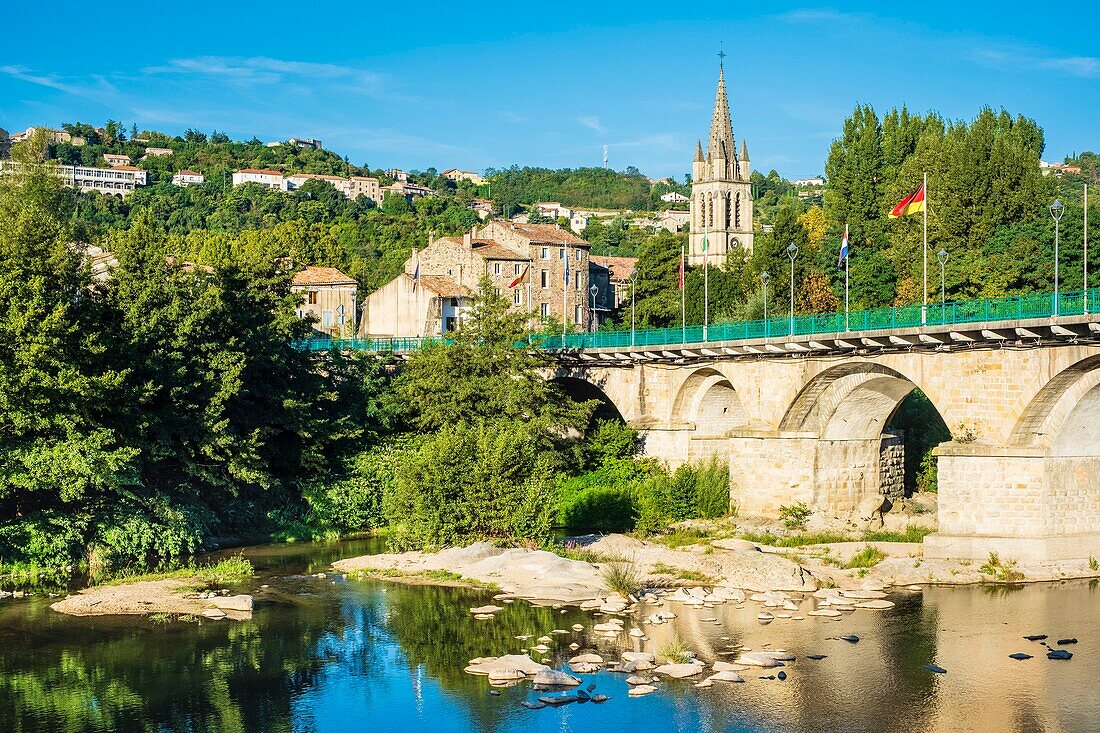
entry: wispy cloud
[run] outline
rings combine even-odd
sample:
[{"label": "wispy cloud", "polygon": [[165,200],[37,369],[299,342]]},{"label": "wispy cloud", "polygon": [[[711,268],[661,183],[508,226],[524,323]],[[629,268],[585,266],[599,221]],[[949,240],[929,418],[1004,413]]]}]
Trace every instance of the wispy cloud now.
[{"label": "wispy cloud", "polygon": [[68,79],[57,74],[37,72],[24,66],[18,65],[5,65],[0,67],[0,73],[25,82],[57,90],[69,94],[85,97],[101,97],[106,94],[116,94],[117,90],[106,78],[100,75],[94,75],[90,77],[92,81],[90,84]]},{"label": "wispy cloud", "polygon": [[601,135],[605,134],[607,132],[606,128],[602,125],[598,117],[592,116],[586,116],[577,119],[578,123],[585,127],[590,129]]},{"label": "wispy cloud", "polygon": [[337,64],[308,62],[261,57],[199,56],[197,57],[171,59],[165,65],[145,67],[143,73],[150,75],[174,74],[213,78],[243,86],[271,85],[304,80],[349,82],[366,91],[378,91],[385,85],[385,76],[368,70]]},{"label": "wispy cloud", "polygon": [[1083,78],[1100,78],[1100,57],[1080,56],[1047,56],[1032,52],[994,48],[983,48],[973,54],[974,60],[987,67],[1005,71],[1056,71]]},{"label": "wispy cloud", "polygon": [[804,8],[789,11],[778,15],[777,19],[784,22],[813,25],[830,25],[849,24],[868,19],[869,15],[865,13],[845,12],[829,8]]}]

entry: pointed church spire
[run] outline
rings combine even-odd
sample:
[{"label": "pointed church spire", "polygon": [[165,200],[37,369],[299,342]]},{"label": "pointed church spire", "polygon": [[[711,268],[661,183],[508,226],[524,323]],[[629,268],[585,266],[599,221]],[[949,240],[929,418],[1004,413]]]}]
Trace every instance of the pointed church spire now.
[{"label": "pointed church spire", "polygon": [[743,139],[742,143],[740,155],[740,161],[747,161],[749,160],[746,141]]},{"label": "pointed church spire", "polygon": [[701,143],[701,141],[697,140],[697,146],[694,159],[694,162],[703,162],[704,160]]},{"label": "pointed church spire", "polygon": [[717,178],[733,178],[731,174],[734,169],[736,150],[732,129],[724,73],[724,65],[721,65],[713,113],[707,152],[708,159],[713,160],[721,158],[724,162],[725,169],[712,171],[712,175]]}]

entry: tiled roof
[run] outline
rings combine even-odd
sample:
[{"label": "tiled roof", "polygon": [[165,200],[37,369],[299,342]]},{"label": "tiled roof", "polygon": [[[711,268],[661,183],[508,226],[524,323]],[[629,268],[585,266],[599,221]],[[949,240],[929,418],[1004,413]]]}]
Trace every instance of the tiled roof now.
[{"label": "tiled roof", "polygon": [[202,176],[202,174],[188,169],[183,169],[178,171],[176,175],[193,176]]},{"label": "tiled roof", "polygon": [[529,256],[516,252],[509,248],[492,240],[474,240],[474,245],[473,252],[487,260],[503,260],[526,261],[530,259]]},{"label": "tiled roof", "polygon": [[637,258],[602,256],[594,255],[590,257],[590,261],[609,270],[613,281],[628,281],[631,273],[635,270],[637,262]]},{"label": "tiled roof", "polygon": [[[420,279],[420,283],[422,287],[443,297],[468,297],[473,294],[468,288],[461,286],[455,281],[449,277],[440,275],[422,275]],[[405,274],[411,280],[411,275]]]},{"label": "tiled roof", "polygon": [[251,174],[259,174],[266,175],[283,176],[283,173],[279,171],[267,169],[243,169],[236,171],[236,173]]},{"label": "tiled roof", "polygon": [[292,279],[292,285],[346,285],[355,284],[354,280],[337,269],[329,267],[308,266],[296,272]]},{"label": "tiled roof", "polygon": [[112,166],[112,170],[135,171],[143,170],[134,166],[128,165],[120,165],[116,166]]},{"label": "tiled roof", "polygon": [[587,241],[553,224],[540,224],[520,223],[508,221],[493,222],[508,228],[523,237],[533,242],[556,244],[570,244],[590,246]]}]

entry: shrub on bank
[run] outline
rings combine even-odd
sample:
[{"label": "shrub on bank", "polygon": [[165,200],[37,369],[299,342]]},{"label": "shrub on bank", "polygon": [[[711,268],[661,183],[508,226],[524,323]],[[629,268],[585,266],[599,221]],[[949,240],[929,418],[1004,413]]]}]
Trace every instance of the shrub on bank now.
[{"label": "shrub on bank", "polygon": [[542,539],[548,536],[554,511],[556,465],[554,455],[539,449],[541,430],[528,423],[502,422],[484,425],[459,424],[450,429],[423,436],[407,454],[392,490],[383,499],[385,513],[393,528],[391,543],[398,549],[436,547],[479,538]]}]

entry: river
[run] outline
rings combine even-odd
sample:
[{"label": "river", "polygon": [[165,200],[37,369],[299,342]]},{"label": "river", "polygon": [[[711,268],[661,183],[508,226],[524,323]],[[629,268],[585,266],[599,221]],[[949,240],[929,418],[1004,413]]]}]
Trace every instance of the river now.
[{"label": "river", "polygon": [[[782,647],[800,657],[785,667],[786,681],[759,679],[768,672],[743,671],[746,681],[698,689],[689,680],[662,680],[657,694],[629,699],[624,676],[606,672],[582,676],[612,700],[529,711],[518,703],[531,695],[527,683],[490,696],[487,680],[461,671],[470,658],[516,652],[522,644],[514,636],[593,624],[591,615],[514,603],[488,622],[475,620],[467,609],[491,600],[490,592],[303,576],[325,571],[333,560],[381,549],[376,540],[253,547],[243,551],[258,569],[247,591],[267,584],[251,621],[187,623],[128,618],[69,618],[51,611],[46,597],[0,601],[0,730],[4,733],[185,732],[490,731],[714,731],[804,733],[1011,731],[1100,731],[1100,605],[1095,581],[1008,587],[933,588],[890,596],[898,605],[889,611],[858,611],[839,620],[777,620],[762,626],[754,603],[696,611],[678,607],[674,623],[650,628],[649,651],[675,635],[708,662],[733,645]],[[1042,646],[1021,637],[1039,633],[1078,639],[1071,661],[1049,661]],[[566,643],[592,644],[581,632],[560,636],[558,662],[571,656]],[[593,645],[607,657],[616,649],[601,639]],[[943,666],[947,674],[934,674],[920,667],[928,662]],[[1035,658],[1018,662],[1007,657],[1022,650]],[[827,638],[858,634],[858,644]],[[812,653],[828,655],[818,662],[805,657]]]}]

